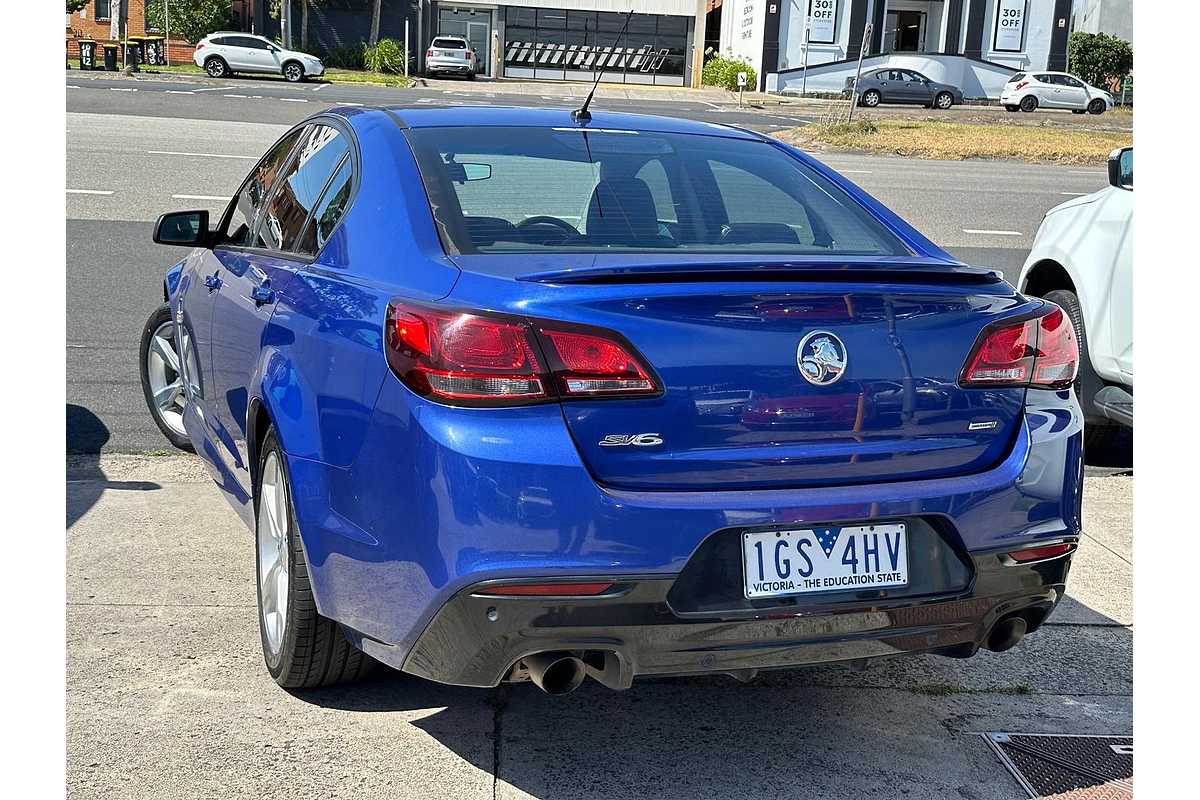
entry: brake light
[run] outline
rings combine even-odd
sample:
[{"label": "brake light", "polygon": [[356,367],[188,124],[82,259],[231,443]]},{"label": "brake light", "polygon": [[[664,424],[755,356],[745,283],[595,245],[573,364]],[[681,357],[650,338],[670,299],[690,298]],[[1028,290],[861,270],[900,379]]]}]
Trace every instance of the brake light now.
[{"label": "brake light", "polygon": [[489,406],[526,404],[562,398],[649,395],[659,393],[660,387],[632,348],[615,332],[563,323],[530,320],[515,316],[442,309],[393,301],[387,310],[386,355],[393,372],[416,394],[459,405]]},{"label": "brake light", "polygon": [[426,57],[433,57],[433,52],[435,52],[431,49],[426,50]]},{"label": "brake light", "polygon": [[1058,306],[1051,305],[1051,310],[1040,316],[1012,323],[1004,323],[984,330],[968,358],[959,383],[965,387],[1025,387],[1059,389],[1069,387],[1077,375],[1079,358],[1078,341],[1071,321]]},{"label": "brake light", "polygon": [[1053,558],[1070,552],[1073,548],[1073,544],[1065,542],[1013,551],[1007,554],[1009,558],[1019,563],[1025,563]]},{"label": "brake light", "polygon": [[1023,80],[1016,85],[1016,90],[1019,90],[1026,86],[1029,82],[1027,80]]}]

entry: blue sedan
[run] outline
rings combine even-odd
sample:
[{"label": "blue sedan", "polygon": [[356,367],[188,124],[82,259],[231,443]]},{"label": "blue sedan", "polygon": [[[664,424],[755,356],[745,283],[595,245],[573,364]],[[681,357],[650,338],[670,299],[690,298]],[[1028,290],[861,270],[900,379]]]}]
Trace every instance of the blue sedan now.
[{"label": "blue sedan", "polygon": [[526,679],[550,693],[568,693],[588,678],[619,690],[639,676],[722,673],[747,681],[760,670],[919,651],[965,658],[982,647],[1002,652],[1039,627],[1059,602],[1080,533],[1082,417],[1072,389],[1080,356],[1071,322],[1056,305],[1021,295],[997,275],[952,258],[853,184],[796,149],[756,133],[712,124],[646,116],[503,108],[355,109],[315,115],[287,132],[254,167],[215,226],[203,211],[165,214],[156,225],[155,241],[190,248],[165,277],[165,324],[147,326],[172,345],[170,393],[178,429],[255,535],[261,641],[268,671],[283,687],[310,687],[357,679],[378,662],[436,681],[481,688]]}]

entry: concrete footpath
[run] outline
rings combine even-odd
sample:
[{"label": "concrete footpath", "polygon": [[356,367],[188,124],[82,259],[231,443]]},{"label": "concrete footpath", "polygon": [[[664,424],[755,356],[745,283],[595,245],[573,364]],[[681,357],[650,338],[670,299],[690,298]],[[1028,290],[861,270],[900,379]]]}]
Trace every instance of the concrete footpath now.
[{"label": "concrete footpath", "polygon": [[1085,537],[1072,572],[1069,596],[1049,624],[1012,651],[960,661],[924,656],[879,661],[858,672],[839,665],[770,673],[746,687],[724,677],[646,680],[619,694],[590,683],[567,698],[550,698],[528,684],[488,691],[448,687],[385,671],[362,686],[289,694],[275,687],[262,665],[256,619],[252,538],[193,457],[71,456],[67,474],[67,789],[71,798],[322,797],[387,798],[720,798],[1017,798],[1026,796],[976,733],[984,731],[1127,734],[1132,730],[1132,477],[1088,477],[1085,494]]}]

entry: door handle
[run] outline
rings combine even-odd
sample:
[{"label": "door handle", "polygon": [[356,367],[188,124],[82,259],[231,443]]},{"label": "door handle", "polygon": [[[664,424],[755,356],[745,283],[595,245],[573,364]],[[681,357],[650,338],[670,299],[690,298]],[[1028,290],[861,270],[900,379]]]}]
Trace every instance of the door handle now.
[{"label": "door handle", "polygon": [[221,281],[219,277],[219,271],[213,273],[213,274],[205,277],[204,282],[210,293],[217,290],[221,285]]},{"label": "door handle", "polygon": [[260,306],[275,302],[275,293],[268,284],[264,283],[251,289],[250,294],[250,299],[254,301],[256,306]]}]

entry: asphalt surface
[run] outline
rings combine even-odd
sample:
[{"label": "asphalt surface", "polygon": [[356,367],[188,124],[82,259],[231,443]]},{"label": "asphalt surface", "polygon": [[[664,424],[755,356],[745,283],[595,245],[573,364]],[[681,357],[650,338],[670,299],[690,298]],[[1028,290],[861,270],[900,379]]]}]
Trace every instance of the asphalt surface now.
[{"label": "asphalt surface", "polygon": [[[254,161],[291,124],[335,104],[513,104],[568,108],[572,98],[561,95],[523,95],[439,82],[435,87],[405,90],[339,84],[291,85],[277,81],[236,79],[227,82],[98,78],[68,73],[67,101],[67,388],[68,452],[144,453],[168,446],[145,410],[138,379],[137,350],[142,324],[161,299],[162,274],[185,253],[150,243],[153,219],[168,209],[207,208],[216,216]],[[874,195],[935,241],[969,263],[998,268],[1014,280],[1045,211],[1059,203],[1106,185],[1103,169],[996,162],[946,162],[831,153],[817,156]],[[728,103],[663,101],[599,96],[594,107],[641,113],[667,114],[769,130],[805,124],[810,117],[786,109],[742,110]]]},{"label": "asphalt surface", "polygon": [[1025,796],[978,734],[988,731],[1128,735],[1132,729],[1131,477],[1086,479],[1083,538],[1064,601],[1045,626],[1006,654],[982,653],[967,661],[917,655],[872,662],[862,671],[835,665],[767,673],[748,686],[721,676],[640,681],[618,694],[591,682],[569,696],[552,699],[528,684],[490,690],[451,688],[385,670],[362,685],[288,694],[271,682],[261,659],[255,600],[252,538],[194,457],[69,456],[67,495],[67,793],[77,799],[222,797],[305,798],[709,798],[774,797],[1011,800]]}]

